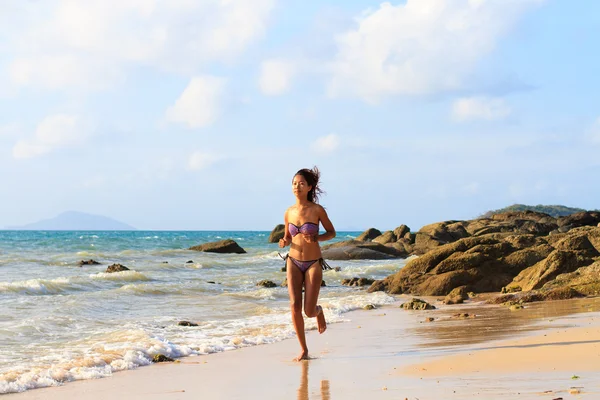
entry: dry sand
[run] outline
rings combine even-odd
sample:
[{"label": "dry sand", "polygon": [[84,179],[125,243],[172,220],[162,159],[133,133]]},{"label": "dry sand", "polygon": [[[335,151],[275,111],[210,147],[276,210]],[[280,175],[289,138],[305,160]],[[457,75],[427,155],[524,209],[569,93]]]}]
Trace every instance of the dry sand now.
[{"label": "dry sand", "polygon": [[[248,399],[462,399],[473,396],[483,399],[582,399],[600,399],[600,302],[597,298],[580,301],[550,302],[531,306],[525,310],[510,312],[504,308],[474,305],[446,307],[440,310],[416,312],[401,311],[396,305],[370,311],[361,310],[346,314],[351,322],[331,325],[323,336],[312,330],[307,336],[313,360],[301,362],[290,361],[298,352],[298,343],[293,339],[270,345],[252,347],[208,356],[188,357],[175,364],[158,364],[132,371],[120,372],[109,378],[68,383],[63,386],[33,390],[20,394],[6,395],[10,400],[49,399]],[[477,318],[457,319],[451,317],[456,311],[476,314]],[[428,324],[422,321],[431,315],[437,320]]]}]

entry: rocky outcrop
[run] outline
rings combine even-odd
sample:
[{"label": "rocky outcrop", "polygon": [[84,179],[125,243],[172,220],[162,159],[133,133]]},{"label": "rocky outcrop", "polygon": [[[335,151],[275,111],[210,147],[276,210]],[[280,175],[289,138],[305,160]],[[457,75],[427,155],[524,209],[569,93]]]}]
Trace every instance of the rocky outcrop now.
[{"label": "rocky outcrop", "polygon": [[268,288],[272,288],[277,287],[277,284],[272,281],[268,280],[262,280],[257,283],[257,286]]},{"label": "rocky outcrop", "polygon": [[92,259],[88,259],[90,260],[80,260],[77,265],[81,267],[81,266],[86,265],[100,265],[100,263]]},{"label": "rocky outcrop", "polygon": [[553,280],[545,284],[542,288],[543,291],[551,291],[563,288],[567,288],[573,290],[581,295],[592,296],[600,295],[600,261],[597,261],[592,264],[584,267],[579,268],[573,272],[559,275]]},{"label": "rocky outcrop", "polygon": [[445,298],[443,302],[448,305],[453,304],[460,304],[462,303],[469,298],[467,288],[466,286],[459,286],[461,287],[454,288]]},{"label": "rocky outcrop", "polygon": [[587,226],[598,226],[600,223],[600,212],[594,211],[587,211],[585,212],[581,212],[569,215],[569,216],[558,218],[557,223],[559,227],[559,231],[564,232],[576,227]]},{"label": "rocky outcrop", "polygon": [[[418,295],[448,295],[454,288],[465,286],[467,291],[480,292],[496,292],[505,287],[510,290],[528,290],[540,288],[555,279],[561,274],[569,273],[600,260],[600,229],[596,227],[582,227],[573,229],[566,233],[559,233],[548,236],[542,236],[532,233],[497,232],[463,238],[451,243],[441,245],[419,257],[410,261],[397,273],[379,281],[374,282],[369,291],[384,290],[393,294],[408,293]],[[526,212],[517,214],[526,214],[539,219],[523,220],[514,226],[520,230],[524,228],[524,232],[539,232],[539,228],[543,226],[545,231],[553,227],[553,223],[547,221],[536,213]],[[430,237],[441,237],[438,229],[428,229]],[[499,216],[498,221],[507,220]]]},{"label": "rocky outcrop", "polygon": [[193,327],[197,327],[198,325],[198,324],[193,322],[187,321],[183,320],[185,321],[179,321],[177,325],[180,326]]},{"label": "rocky outcrop", "polygon": [[355,239],[358,241],[369,241],[381,235],[380,231],[374,228],[369,228]]},{"label": "rocky outcrop", "polygon": [[153,357],[152,362],[156,363],[167,362],[174,362],[175,360],[171,358],[161,354],[158,354]]},{"label": "rocky outcrop", "polygon": [[365,286],[369,286],[376,280],[369,278],[364,278],[352,277],[354,278],[347,279],[343,279],[341,282],[342,285],[347,286],[356,286],[360,287]]},{"label": "rocky outcrop", "polygon": [[410,301],[402,304],[400,307],[407,310],[428,310],[435,309],[435,306],[432,305],[420,299],[414,298]]},{"label": "rocky outcrop", "polygon": [[368,259],[377,260],[403,257],[406,254],[393,247],[388,246],[375,242],[367,242],[355,240],[350,240],[327,245],[322,248],[322,255],[325,259],[334,260],[345,260]]},{"label": "rocky outcrop", "polygon": [[113,273],[117,272],[126,271],[130,270],[130,269],[123,265],[119,264],[113,264],[108,267],[107,268],[105,272],[108,273]]},{"label": "rocky outcrop", "polygon": [[387,231],[373,239],[372,241],[375,242],[382,244],[392,243],[397,241],[397,237],[393,231]]},{"label": "rocky outcrop", "polygon": [[280,239],[284,237],[285,230],[285,226],[283,224],[279,224],[273,229],[269,236],[268,241],[270,243],[278,243]]},{"label": "rocky outcrop", "polygon": [[229,239],[221,240],[221,241],[205,243],[205,244],[194,246],[189,248],[189,250],[198,251],[220,253],[230,253],[241,254],[247,252],[241,247],[233,240]]}]

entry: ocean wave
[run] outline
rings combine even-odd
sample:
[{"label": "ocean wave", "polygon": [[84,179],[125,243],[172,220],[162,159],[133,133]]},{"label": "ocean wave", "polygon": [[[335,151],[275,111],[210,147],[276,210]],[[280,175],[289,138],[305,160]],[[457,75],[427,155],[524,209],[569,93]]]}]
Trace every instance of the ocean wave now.
[{"label": "ocean wave", "polygon": [[38,295],[48,295],[64,293],[69,290],[74,290],[81,289],[78,285],[74,285],[74,278],[61,277],[54,279],[32,279],[24,281],[8,282],[0,282],[0,293],[16,293]]},{"label": "ocean wave", "polygon": [[130,270],[128,271],[123,271],[110,273],[102,272],[95,274],[88,275],[92,280],[120,281],[148,281],[152,279],[142,273],[134,270]]}]

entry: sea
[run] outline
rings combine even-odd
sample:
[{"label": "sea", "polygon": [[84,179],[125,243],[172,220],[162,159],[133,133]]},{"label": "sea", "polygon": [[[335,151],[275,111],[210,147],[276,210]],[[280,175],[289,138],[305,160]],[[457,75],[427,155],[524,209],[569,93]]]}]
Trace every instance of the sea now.
[{"label": "sea", "polygon": [[[173,358],[203,355],[276,342],[295,337],[291,321],[287,288],[279,286],[285,278],[277,244],[268,243],[269,232],[261,231],[0,231],[0,393],[22,392],[29,389],[60,385],[70,381],[107,377],[116,372],[149,365],[155,355],[161,354]],[[381,279],[397,271],[405,264],[406,259],[378,260],[329,261],[336,269],[324,271],[325,287],[321,288],[320,301],[329,324],[346,322],[345,313],[372,304],[376,306],[394,303],[395,298],[382,292],[369,293],[363,288],[342,286],[341,281],[346,278],[363,277]],[[247,254],[218,254],[186,250],[192,246],[223,239],[233,239],[246,250]],[[333,242],[355,238],[361,232],[339,232]],[[129,271],[106,273],[107,266],[118,263],[128,267]],[[279,285],[273,288],[260,287],[256,284],[265,278]],[[96,260],[100,265],[78,265],[80,260]],[[316,329],[316,320],[307,318],[307,330]],[[179,321],[190,321],[198,326],[180,326]]]}]

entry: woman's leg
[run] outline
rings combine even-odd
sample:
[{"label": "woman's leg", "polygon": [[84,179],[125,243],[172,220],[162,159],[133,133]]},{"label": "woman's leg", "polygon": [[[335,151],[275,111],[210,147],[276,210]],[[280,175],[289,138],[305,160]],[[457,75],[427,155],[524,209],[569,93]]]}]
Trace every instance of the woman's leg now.
[{"label": "woman's leg", "polygon": [[319,333],[323,333],[326,329],[326,323],[322,307],[317,305],[322,279],[322,268],[321,263],[317,261],[305,272],[305,287],[304,310],[307,317],[316,317],[317,319],[318,329]]},{"label": "woman's leg", "polygon": [[308,359],[308,351],[305,334],[304,325],[304,321],[302,313],[302,289],[304,282],[304,275],[292,261],[289,257],[286,266],[287,271],[288,291],[290,299],[290,305],[292,317],[292,321],[302,350],[299,356],[294,360]]}]

